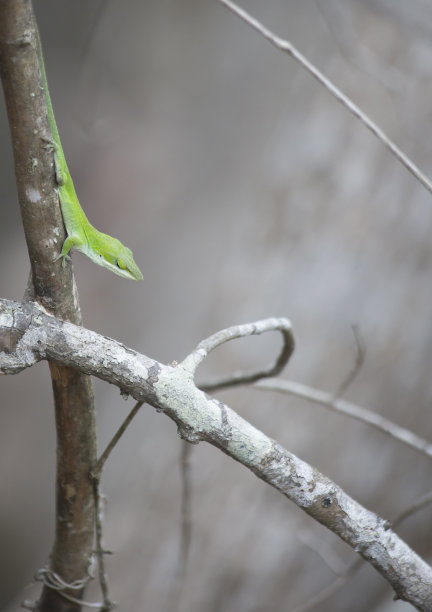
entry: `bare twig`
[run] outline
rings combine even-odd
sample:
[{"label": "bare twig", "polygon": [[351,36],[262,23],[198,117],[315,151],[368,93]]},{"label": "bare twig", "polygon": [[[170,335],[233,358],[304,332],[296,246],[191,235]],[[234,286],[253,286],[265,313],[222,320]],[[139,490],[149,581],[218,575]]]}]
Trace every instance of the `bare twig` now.
[{"label": "bare twig", "polygon": [[103,599],[103,604],[100,605],[100,612],[107,612],[116,607],[116,603],[111,600],[109,593],[108,579],[105,564],[105,555],[108,554],[103,545],[103,497],[100,488],[100,480],[95,478],[92,482],[95,511],[95,535],[96,551],[95,551],[97,559],[99,583]]},{"label": "bare twig", "polygon": [[181,493],[181,533],[180,552],[178,574],[180,582],[184,579],[186,572],[189,556],[191,540],[192,523],[191,518],[191,498],[192,492],[191,488],[190,465],[190,456],[192,448],[189,443],[182,441],[180,466],[182,490]]},{"label": "bare twig", "polygon": [[296,537],[299,542],[299,544],[311,551],[321,559],[325,566],[337,576],[341,575],[346,569],[346,563],[334,549],[333,546],[334,540],[328,541],[323,538],[320,531],[318,535],[314,530],[305,528],[296,533]]},{"label": "bare twig", "polygon": [[412,504],[400,512],[395,517],[391,522],[393,527],[397,526],[416,512],[422,509],[428,505],[432,503],[432,490],[426,494],[418,499]]},{"label": "bare twig", "polygon": [[338,576],[335,580],[325,587],[314,596],[310,598],[302,604],[291,609],[289,612],[308,612],[320,604],[321,604],[342,588],[360,567],[362,567],[364,563],[363,559],[360,558],[351,563],[340,576]]},{"label": "bare twig", "polygon": [[110,441],[97,462],[95,466],[90,472],[90,478],[92,482],[94,503],[95,507],[95,525],[96,553],[98,561],[98,570],[99,582],[103,598],[103,607],[101,607],[101,612],[105,612],[113,609],[117,604],[110,599],[107,575],[105,567],[105,556],[108,552],[104,549],[103,542],[103,501],[100,488],[100,481],[104,465],[114,448],[137,413],[143,404],[143,401],[138,401],[128,415]]},{"label": "bare twig", "polygon": [[260,390],[270,390],[287,394],[304,399],[323,406],[333,411],[352,418],[369,425],[431,458],[432,458],[432,444],[411,431],[396,424],[382,416],[372,411],[342,399],[337,399],[331,394],[294,381],[271,379],[272,380],[259,381],[252,386]]},{"label": "bare twig", "polygon": [[280,353],[275,362],[266,368],[249,373],[240,372],[221,380],[200,385],[200,389],[207,392],[228,387],[252,383],[262,378],[277,375],[283,369],[293,353],[295,344],[290,321],[284,318],[272,318],[245,325],[233,326],[216,333],[199,343],[195,350],[184,359],[180,366],[194,374],[197,368],[210,352],[224,343],[231,340],[260,334],[272,331],[280,331],[283,337],[283,345]]},{"label": "bare twig", "polygon": [[351,370],[346,377],[334,395],[334,399],[335,401],[343,395],[351,385],[358,374],[363,365],[366,353],[364,345],[362,341],[358,327],[353,324],[352,329],[354,338],[356,346],[356,355],[355,362]]},{"label": "bare twig", "polygon": [[191,511],[191,496],[192,498],[190,471],[190,458],[192,447],[189,443],[183,440],[181,447],[180,463],[181,485],[181,507],[180,530],[180,545],[178,563],[176,574],[171,589],[168,607],[169,612],[176,612],[180,607],[186,573],[188,564],[191,541],[192,526]]},{"label": "bare twig", "polygon": [[100,480],[101,475],[104,465],[112,451],[127,428],[140,409],[144,402],[139,400],[135,405],[130,412],[110,441],[105,449],[101,455],[94,468],[91,470],[90,475],[93,480]]},{"label": "bare twig", "polygon": [[224,5],[265,38],[280,50],[288,54],[305,69],[335,97],[347,110],[361,121],[428,191],[432,193],[432,182],[418,167],[387,135],[366,113],[324,75],[321,71],[304,56],[288,41],[279,37],[239,6],[230,0],[219,0],[220,3]]},{"label": "bare twig", "polygon": [[371,77],[392,93],[401,96],[406,92],[407,80],[411,75],[406,75],[395,65],[383,65],[381,57],[363,42],[356,31],[352,20],[349,15],[350,11],[348,6],[342,2],[323,2],[319,0],[314,0],[314,4],[319,12],[339,50],[341,57],[355,68]]}]

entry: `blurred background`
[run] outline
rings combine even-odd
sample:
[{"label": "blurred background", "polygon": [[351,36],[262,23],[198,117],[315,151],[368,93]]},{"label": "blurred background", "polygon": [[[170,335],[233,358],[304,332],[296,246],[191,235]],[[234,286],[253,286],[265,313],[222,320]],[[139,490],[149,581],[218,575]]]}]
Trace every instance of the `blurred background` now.
[{"label": "blurred background", "polygon": [[[146,280],[136,284],[114,276],[78,253],[73,260],[85,325],[161,361],[181,360],[200,340],[223,327],[271,316],[287,316],[292,320],[297,342],[296,353],[282,376],[335,392],[356,360],[352,324],[357,325],[366,348],[366,362],[346,396],[431,440],[432,358],[432,198],[360,123],[347,113],[313,78],[214,0],[131,0],[124,2],[41,0],[35,2],[53,101],[63,145],[81,202],[94,226],[123,240],[133,251]],[[177,612],[291,612],[330,583],[357,556],[336,537],[242,467],[205,443],[193,448],[191,463],[193,528],[189,567]],[[243,6],[281,36],[287,38],[355,100],[428,174],[432,176],[432,5],[424,0],[265,0],[244,0]],[[107,561],[112,595],[122,611],[167,611],[178,565],[180,530],[180,440],[172,422],[145,405],[107,463],[102,486],[106,495],[105,546],[115,552]],[[28,588],[34,572],[47,563],[53,539],[55,450],[53,411],[48,367],[43,363],[15,377],[2,377],[0,384],[2,411],[0,434],[0,611],[19,610],[19,601],[36,596],[40,589]],[[371,429],[302,401],[250,389],[239,389],[218,395],[253,424],[328,475],[365,506],[389,519],[432,488],[430,460]],[[8,126],[3,102],[0,106],[1,297],[21,300],[26,285],[29,263],[19,215]],[[366,564],[340,590],[313,610],[362,612],[412,609],[394,599],[390,586]],[[270,362],[280,345],[278,334],[231,343],[211,356],[200,371],[201,380]],[[95,380],[100,450],[132,407],[114,388]],[[428,561],[432,561],[431,506],[401,524],[399,534]],[[94,588],[86,598],[100,597]]]}]

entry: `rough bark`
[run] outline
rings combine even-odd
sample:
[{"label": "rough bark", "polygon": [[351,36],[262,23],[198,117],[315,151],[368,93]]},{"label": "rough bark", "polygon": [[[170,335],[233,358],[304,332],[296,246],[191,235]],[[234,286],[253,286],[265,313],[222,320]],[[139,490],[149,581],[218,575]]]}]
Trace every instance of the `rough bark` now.
[{"label": "rough bark", "polygon": [[[0,68],[12,140],[18,196],[31,267],[31,294],[46,310],[59,317],[80,324],[82,320],[71,265],[61,268],[56,259],[65,236],[54,179],[53,156],[48,118],[39,62],[34,14],[30,0],[0,0]],[[86,576],[93,547],[94,513],[88,473],[96,458],[96,443],[93,392],[91,379],[83,373],[68,367],[50,362],[55,408],[57,439],[56,526],[55,542],[51,556],[51,569],[65,581],[71,583]],[[66,601],[55,590],[45,587],[39,605],[41,611],[71,612],[81,609],[78,605]]]},{"label": "rough bark", "polygon": [[335,533],[378,570],[393,587],[398,598],[405,600],[424,612],[432,612],[432,570],[390,527],[389,523],[364,507],[349,496],[335,483],[258,430],[223,403],[207,395],[195,386],[193,360],[189,356],[180,364],[164,365],[117,342],[91,331],[46,315],[36,305],[22,304],[0,300],[0,372],[12,374],[45,359],[86,372],[118,386],[123,392],[131,394],[137,401],[145,401],[168,416],[177,424],[180,436],[193,443],[207,441],[247,467],[259,477],[282,493],[308,514]]}]

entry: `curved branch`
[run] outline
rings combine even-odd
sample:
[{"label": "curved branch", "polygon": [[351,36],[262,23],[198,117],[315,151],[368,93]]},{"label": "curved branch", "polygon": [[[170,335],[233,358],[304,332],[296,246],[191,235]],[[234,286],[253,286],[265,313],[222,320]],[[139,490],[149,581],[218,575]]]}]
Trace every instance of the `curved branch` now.
[{"label": "curved branch", "polygon": [[389,527],[389,523],[362,506],[332,481],[247,422],[225,404],[206,395],[195,386],[192,372],[180,366],[165,365],[138,353],[115,341],[83,328],[47,315],[37,305],[0,301],[0,373],[15,373],[43,359],[74,367],[116,385],[123,391],[129,393],[138,401],[145,401],[166,414],[178,425],[180,434],[190,442],[207,441],[247,467],[258,477],[276,489],[312,517],[335,533],[378,570],[394,589],[398,598],[409,602],[423,612],[432,612],[432,569]]},{"label": "curved branch", "polygon": [[280,373],[287,363],[293,352],[295,344],[290,321],[285,318],[271,318],[248,324],[233,326],[220,331],[200,342],[194,351],[181,362],[180,366],[194,374],[199,366],[211,351],[228,341],[273,331],[281,332],[283,339],[283,346],[275,362],[266,368],[248,373],[236,373],[230,377],[213,382],[200,385],[200,389],[207,392],[228,387],[252,383],[264,377],[275,376]]}]

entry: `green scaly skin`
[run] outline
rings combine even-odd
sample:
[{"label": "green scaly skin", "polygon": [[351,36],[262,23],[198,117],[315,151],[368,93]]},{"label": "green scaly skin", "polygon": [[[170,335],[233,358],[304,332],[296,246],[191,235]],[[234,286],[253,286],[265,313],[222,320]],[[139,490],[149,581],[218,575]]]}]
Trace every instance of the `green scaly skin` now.
[{"label": "green scaly skin", "polygon": [[134,280],[143,280],[143,275],[134,261],[132,251],[116,239],[99,231],[90,224],[78,200],[62,147],[49,92],[39,34],[37,32],[39,57],[52,140],[51,144],[54,150],[55,172],[60,204],[67,235],[58,259],[62,258],[62,265],[69,258],[68,254],[72,248],[83,253],[93,261],[122,277]]}]

